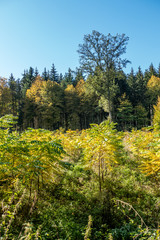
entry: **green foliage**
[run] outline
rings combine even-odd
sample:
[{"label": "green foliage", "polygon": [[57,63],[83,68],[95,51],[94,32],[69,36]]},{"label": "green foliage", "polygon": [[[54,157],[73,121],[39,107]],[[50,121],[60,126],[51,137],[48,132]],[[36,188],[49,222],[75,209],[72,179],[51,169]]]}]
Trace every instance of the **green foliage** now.
[{"label": "green foliage", "polygon": [[113,240],[146,239],[159,239],[159,231],[158,220],[160,216],[159,211],[158,172],[148,177],[145,173],[148,168],[148,161],[151,156],[156,157],[159,153],[159,133],[155,131],[147,130],[123,134],[117,131],[113,122],[105,121],[100,124],[92,124],[90,129],[79,131],[72,131],[70,130],[65,133],[63,129],[52,132],[48,130],[38,129],[28,129],[20,134],[12,130],[12,125],[15,121],[12,115],[1,118],[0,141],[0,231],[1,239],[74,239]]},{"label": "green foliage", "polygon": [[160,130],[160,97],[158,97],[157,105],[155,106],[154,107],[154,114],[153,121],[153,125],[155,129],[156,130]]},{"label": "green foliage", "polygon": [[82,69],[88,73],[86,74],[90,74],[89,79],[90,83],[97,95],[108,101],[108,111],[111,122],[112,120],[112,112],[113,98],[115,97],[117,90],[117,84],[115,83],[116,71],[120,68],[125,66],[129,61],[125,59],[122,60],[121,56],[126,52],[126,46],[129,38],[125,36],[125,34],[113,36],[110,33],[106,36],[94,30],[91,34],[85,35],[83,44],[79,44],[79,48],[78,52],[80,56],[80,62]]},{"label": "green foliage", "polygon": [[120,104],[117,110],[118,110],[117,113],[117,117],[121,125],[121,129],[122,128],[125,130],[130,129],[128,128],[132,125],[133,119],[133,107],[130,101],[126,98],[126,94],[123,94],[121,98],[119,99],[120,103]]}]

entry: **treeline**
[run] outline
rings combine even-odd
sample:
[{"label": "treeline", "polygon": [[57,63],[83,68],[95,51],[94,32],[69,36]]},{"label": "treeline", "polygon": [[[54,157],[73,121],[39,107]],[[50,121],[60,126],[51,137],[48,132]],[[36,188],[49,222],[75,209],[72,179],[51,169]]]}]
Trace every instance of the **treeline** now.
[{"label": "treeline", "polygon": [[[75,71],[70,70],[63,76],[57,73],[54,63],[50,71],[44,70],[43,74],[39,74],[38,70],[31,67],[29,70],[25,70],[22,78],[16,80],[12,73],[9,78],[10,79],[0,78],[0,116],[11,113],[16,116],[18,116],[18,127],[21,131],[27,128],[27,127],[42,128],[53,130],[61,127],[67,129],[83,129],[88,128],[90,123],[99,123],[108,118],[108,102],[94,90],[92,79],[94,76],[89,75],[86,79],[83,72],[79,69]],[[126,74],[121,70],[115,72],[114,98],[113,96],[112,117],[114,122],[117,122],[117,126],[119,130],[127,130],[134,127],[139,129],[144,126],[151,124],[153,112],[153,107],[156,103],[158,94],[158,86],[160,75],[160,67],[156,70],[152,63],[149,68],[143,73],[140,67],[136,73],[132,68],[130,73]],[[156,85],[153,87],[152,81]]]},{"label": "treeline", "polygon": [[140,67],[136,73],[132,68],[130,73],[126,75],[123,69],[130,62],[126,59],[122,59],[122,55],[126,52],[126,47],[129,39],[124,34],[113,36],[109,34],[106,36],[94,30],[91,34],[85,35],[83,43],[79,45],[78,51],[80,59],[80,67],[73,71],[69,68],[68,72],[64,75],[58,74],[53,63],[50,71],[45,68],[43,73],[39,74],[38,69],[33,69],[25,70],[21,79],[15,80],[12,73],[8,80],[0,78],[0,112],[1,116],[11,113],[19,118],[17,127],[22,131],[28,127],[54,130],[61,127],[65,129],[87,129],[91,123],[99,123],[108,118],[112,121],[116,122],[118,130],[128,130],[134,127],[139,129],[152,123],[153,107],[156,103],[159,94],[160,68],[155,69],[153,64],[143,73]]}]

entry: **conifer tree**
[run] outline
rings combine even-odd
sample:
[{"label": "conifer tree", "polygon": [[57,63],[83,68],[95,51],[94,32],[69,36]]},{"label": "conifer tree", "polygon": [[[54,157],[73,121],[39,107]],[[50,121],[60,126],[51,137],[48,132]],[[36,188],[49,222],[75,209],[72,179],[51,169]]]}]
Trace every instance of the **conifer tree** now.
[{"label": "conifer tree", "polygon": [[36,66],[34,73],[35,79],[39,74],[37,67]]},{"label": "conifer tree", "polygon": [[63,75],[64,74],[60,73],[58,78],[58,82],[61,83],[63,80]]},{"label": "conifer tree", "polygon": [[11,74],[8,80],[8,83],[11,94],[11,112],[13,115],[17,115],[18,101],[17,83],[13,75],[14,74]]},{"label": "conifer tree", "polygon": [[157,72],[152,62],[149,67],[149,71],[151,75],[157,76]]},{"label": "conifer tree", "polygon": [[145,106],[145,101],[147,88],[146,87],[146,82],[145,82],[143,74],[141,68],[139,67],[135,77],[136,77],[136,86],[137,84],[136,96],[138,105],[140,103]]},{"label": "conifer tree", "polygon": [[64,80],[67,85],[70,84],[74,83],[73,82],[73,78],[74,80],[72,70],[69,68],[67,73],[65,73]]},{"label": "conifer tree", "polygon": [[157,75],[160,79],[160,64],[159,64],[157,72]]},{"label": "conifer tree", "polygon": [[31,67],[30,67],[28,72],[28,70],[23,72],[25,73],[21,76],[23,76],[21,80],[22,94],[22,95],[24,98],[27,90],[28,89],[29,89],[34,81],[35,79],[34,73],[34,69]]},{"label": "conifer tree", "polygon": [[117,117],[122,129],[125,130],[129,130],[127,129],[131,128],[133,121],[133,107],[131,103],[127,98],[125,92],[119,99],[120,104],[117,110]]},{"label": "conifer tree", "polygon": [[49,77],[50,80],[58,83],[59,81],[57,72],[54,64],[52,64],[52,65]]},{"label": "conifer tree", "polygon": [[44,70],[42,74],[42,77],[44,80],[45,81],[49,80],[49,71],[48,73],[45,67]]},{"label": "conifer tree", "polygon": [[157,76],[157,73],[152,63],[151,64],[148,69],[145,70],[144,75],[144,80],[146,84],[147,84],[149,80],[152,76],[153,74],[153,76]]},{"label": "conifer tree", "polygon": [[129,96],[131,103],[132,101],[133,106],[137,105],[136,104],[136,91],[137,87],[135,74],[133,68],[131,68],[131,71],[127,78],[127,83],[129,87]]},{"label": "conifer tree", "polygon": [[79,81],[84,80],[84,78],[82,69],[77,68],[75,72],[75,76],[74,83],[73,83],[75,87],[77,85]]}]

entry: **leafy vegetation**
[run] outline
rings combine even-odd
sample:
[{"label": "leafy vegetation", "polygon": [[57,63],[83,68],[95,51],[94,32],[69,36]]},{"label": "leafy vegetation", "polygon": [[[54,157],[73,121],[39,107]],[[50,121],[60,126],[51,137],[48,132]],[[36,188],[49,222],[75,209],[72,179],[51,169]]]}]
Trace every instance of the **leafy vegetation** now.
[{"label": "leafy vegetation", "polygon": [[36,129],[30,129],[20,134],[14,130],[15,119],[10,115],[0,119],[1,124],[0,161],[0,196],[1,206],[0,229],[1,239],[120,239],[159,239],[159,216],[160,211],[159,199],[160,195],[159,190],[159,162],[158,158],[159,150],[158,144],[160,135],[156,131],[148,130],[134,131],[130,133],[124,133],[116,131],[115,124],[108,121],[104,121],[99,125],[95,124],[89,129],[81,131],[70,131],[64,132],[62,129],[52,132],[48,130]]}]

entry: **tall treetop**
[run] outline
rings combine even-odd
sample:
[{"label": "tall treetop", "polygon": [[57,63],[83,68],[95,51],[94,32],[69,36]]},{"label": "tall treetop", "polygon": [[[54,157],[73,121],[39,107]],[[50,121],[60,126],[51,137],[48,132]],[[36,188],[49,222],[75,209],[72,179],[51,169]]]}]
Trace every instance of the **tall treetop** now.
[{"label": "tall treetop", "polygon": [[89,73],[93,73],[97,67],[101,70],[106,71],[106,70],[114,67],[118,68],[119,67],[124,67],[129,61],[126,59],[121,59],[121,55],[125,53],[126,51],[126,46],[128,42],[129,38],[124,34],[118,34],[114,36],[113,37],[110,33],[106,36],[94,30],[92,34],[84,35],[84,42],[83,44],[79,44],[79,47],[78,52],[80,56],[80,63],[82,67],[85,71]]}]

